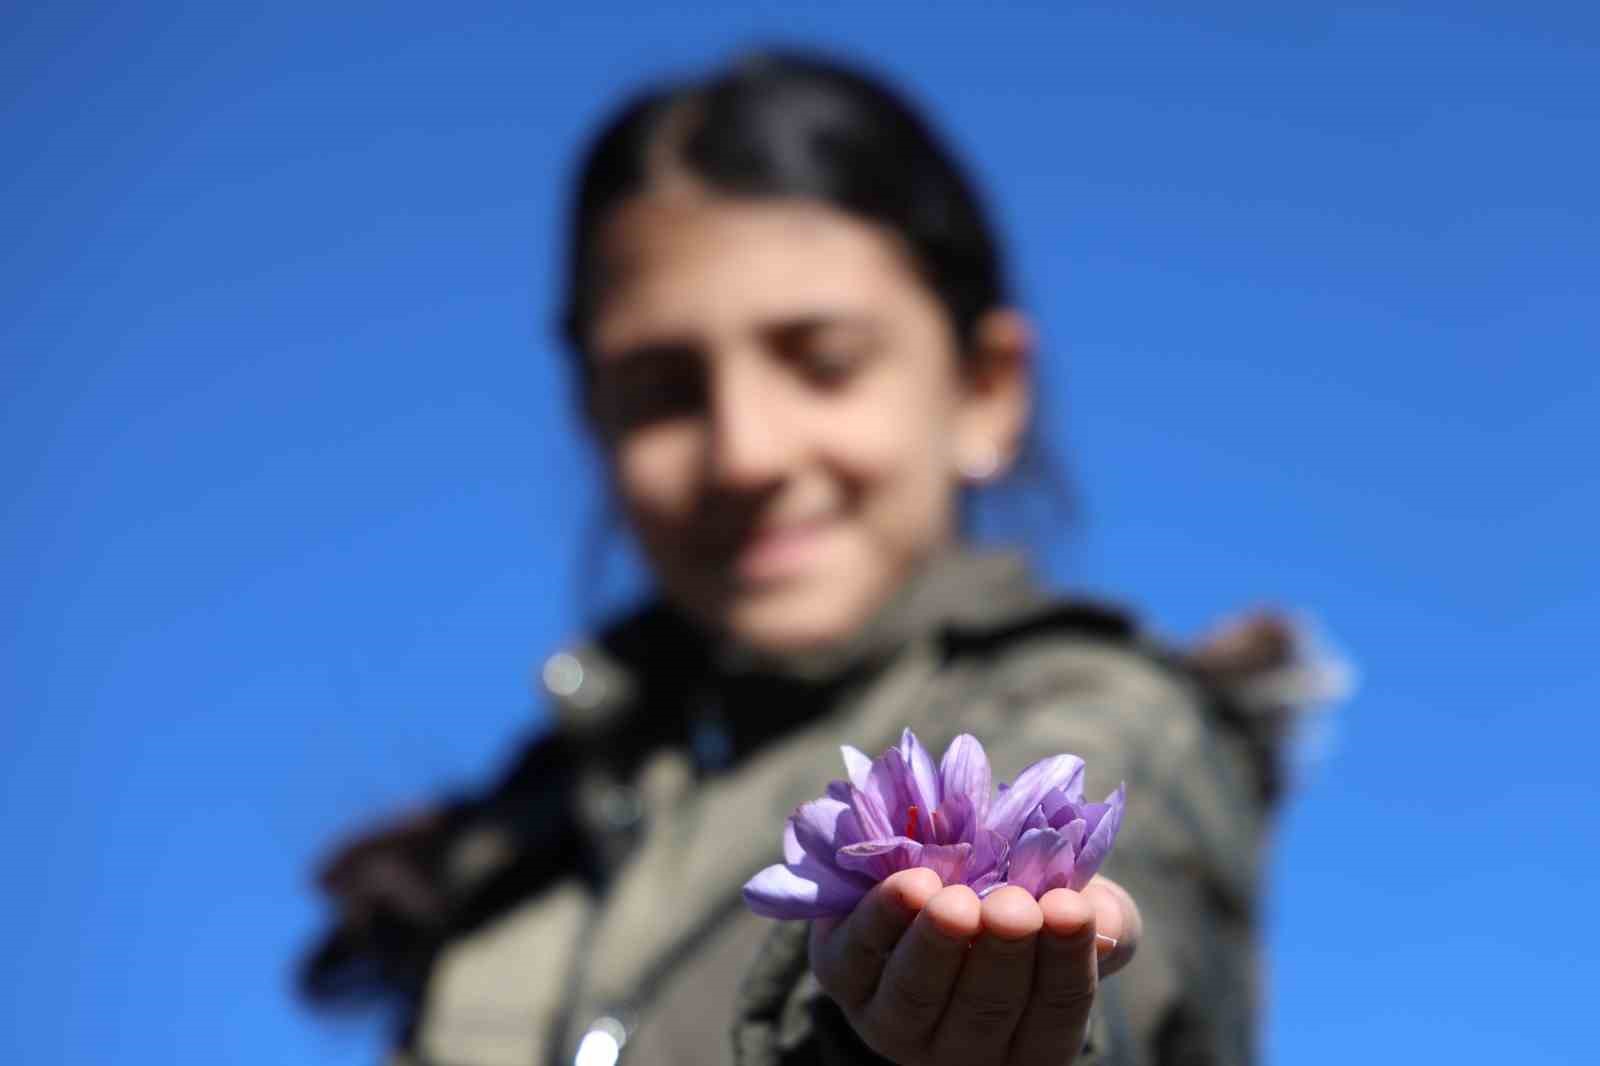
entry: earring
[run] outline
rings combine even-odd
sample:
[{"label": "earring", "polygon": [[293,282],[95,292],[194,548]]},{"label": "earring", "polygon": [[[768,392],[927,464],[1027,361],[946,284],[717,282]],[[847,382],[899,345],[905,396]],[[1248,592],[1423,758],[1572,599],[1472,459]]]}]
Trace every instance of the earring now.
[{"label": "earring", "polygon": [[989,480],[1000,470],[1001,460],[999,449],[991,442],[986,439],[975,445],[965,449],[960,461],[960,471],[963,478],[971,482],[980,483]]}]

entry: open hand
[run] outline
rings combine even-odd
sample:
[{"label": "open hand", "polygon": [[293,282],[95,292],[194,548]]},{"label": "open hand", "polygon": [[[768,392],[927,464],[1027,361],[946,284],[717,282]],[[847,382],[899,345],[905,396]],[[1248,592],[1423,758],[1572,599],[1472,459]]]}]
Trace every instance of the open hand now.
[{"label": "open hand", "polygon": [[812,923],[810,961],[822,988],[837,1002],[856,1031],[870,1048],[904,1066],[1065,1066],[1082,1047],[1099,976],[1112,974],[1132,957],[1141,927],[1137,906],[1119,885],[1098,876],[1081,892],[1053,889],[1037,901],[1023,888],[1005,885],[981,900],[965,885],[942,886],[939,876],[926,868],[897,872],[873,888],[845,919],[819,919]]}]

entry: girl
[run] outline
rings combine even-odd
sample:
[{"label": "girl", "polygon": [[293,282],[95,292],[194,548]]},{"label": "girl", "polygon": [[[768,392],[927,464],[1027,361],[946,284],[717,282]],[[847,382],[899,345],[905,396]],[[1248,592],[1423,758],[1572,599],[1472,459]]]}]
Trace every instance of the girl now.
[{"label": "girl", "polygon": [[[1289,631],[1270,617],[1234,627],[1196,656],[1158,646],[1119,608],[1045,595],[1016,556],[978,554],[962,544],[966,497],[1033,456],[1029,320],[1011,302],[997,242],[973,189],[930,129],[891,92],[867,77],[816,57],[768,53],[700,82],[654,90],[632,101],[598,136],[582,165],[572,229],[565,339],[614,496],[649,560],[656,599],[545,665],[554,723],[493,787],[346,847],[322,873],[338,919],[304,964],[305,992],[320,1004],[380,993],[401,1008],[394,1064],[963,1063],[1242,1063],[1251,1058],[1255,892],[1261,839],[1276,783],[1277,702],[1244,698],[1293,655]],[[936,751],[962,731],[984,740],[1001,781],[1042,755],[1068,751],[1086,758],[1095,796],[1127,781],[1128,818],[1105,881],[1035,899],[1015,886],[979,898],[920,869],[884,881],[843,922],[772,923],[747,912],[739,887],[776,857],[782,819],[839,773],[839,743],[879,752],[909,725]]]}]

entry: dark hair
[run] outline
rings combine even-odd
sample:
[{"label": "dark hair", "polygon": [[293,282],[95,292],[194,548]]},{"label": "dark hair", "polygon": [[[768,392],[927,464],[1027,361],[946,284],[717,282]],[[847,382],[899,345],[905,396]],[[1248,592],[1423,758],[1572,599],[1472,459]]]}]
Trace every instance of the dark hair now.
[{"label": "dark hair", "polygon": [[[982,313],[1013,302],[1000,243],[973,182],[927,122],[889,85],[829,57],[790,49],[765,49],[747,53],[708,78],[657,85],[630,98],[600,129],[581,160],[568,237],[567,293],[558,331],[577,360],[578,381],[586,379],[585,337],[606,279],[596,237],[612,211],[628,198],[648,191],[653,175],[652,161],[660,157],[713,190],[744,197],[797,197],[821,201],[899,235],[921,275],[949,316],[963,360],[971,356],[976,325]],[[991,495],[997,508],[1012,511],[1024,526],[1034,525],[1035,503],[1042,503],[1048,545],[1060,544],[1057,534],[1077,517],[1068,478],[1039,438],[1036,417],[1026,430],[1005,488],[1033,491]],[[590,590],[603,586],[605,536],[586,537],[591,554],[580,587]],[[973,492],[962,497],[962,526],[971,534],[982,522]],[[616,521],[610,513],[597,521],[601,534]]]},{"label": "dark hair", "polygon": [[597,231],[619,202],[648,190],[651,156],[665,146],[673,163],[718,192],[755,197],[800,197],[819,200],[900,234],[965,343],[981,313],[1009,299],[999,250],[973,186],[924,122],[885,86],[833,62],[793,51],[751,53],[709,80],[656,88],[635,97],[601,130],[585,156],[580,174],[569,248],[569,290],[561,332],[575,351],[581,351],[601,275],[595,260]]}]

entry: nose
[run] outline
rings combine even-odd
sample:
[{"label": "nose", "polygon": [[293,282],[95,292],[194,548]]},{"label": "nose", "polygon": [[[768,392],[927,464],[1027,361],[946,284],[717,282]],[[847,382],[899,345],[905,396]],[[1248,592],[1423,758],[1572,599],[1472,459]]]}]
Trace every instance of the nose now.
[{"label": "nose", "polygon": [[754,360],[733,359],[718,368],[710,384],[710,430],[707,459],[711,480],[719,488],[730,491],[751,491],[767,488],[782,480],[793,461],[797,448],[791,419],[787,419],[780,387],[765,376]]}]

